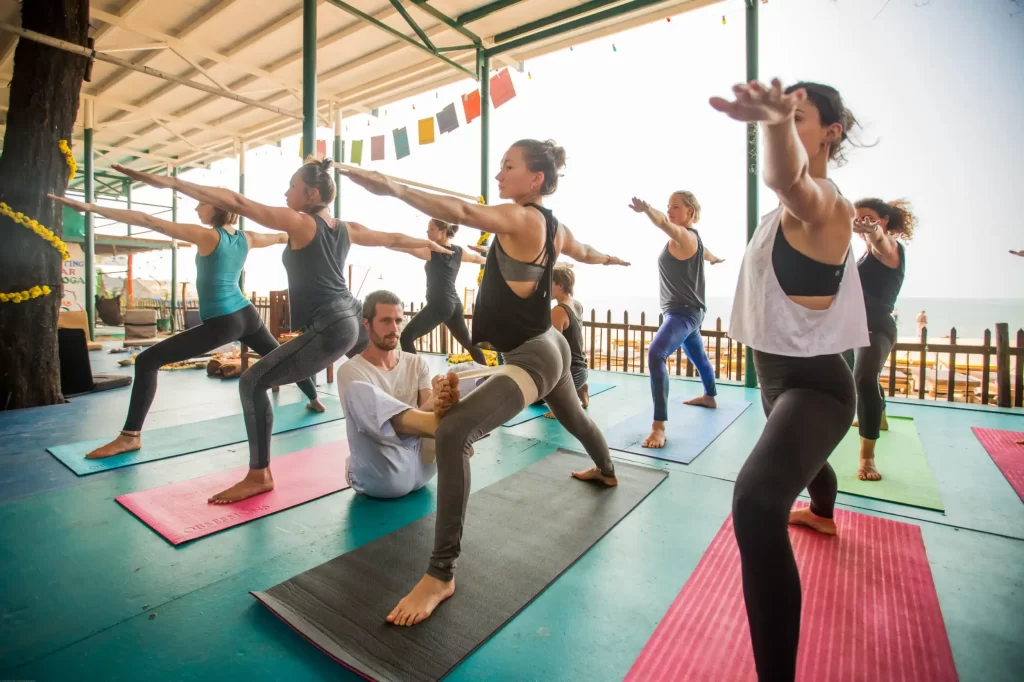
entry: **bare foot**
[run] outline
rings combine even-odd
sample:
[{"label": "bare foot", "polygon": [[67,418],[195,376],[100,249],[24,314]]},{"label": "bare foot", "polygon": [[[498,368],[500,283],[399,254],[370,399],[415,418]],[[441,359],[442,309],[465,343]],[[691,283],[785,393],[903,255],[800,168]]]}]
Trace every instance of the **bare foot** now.
[{"label": "bare foot", "polygon": [[1024,445],[1024,439],[1020,439],[1022,440],[1017,440],[1016,443],[1018,445]]},{"label": "bare foot", "polygon": [[888,431],[889,429],[886,413],[885,414],[884,410],[881,416],[881,420],[880,431]]},{"label": "bare foot", "polygon": [[648,437],[642,442],[642,447],[647,448],[663,448],[666,441],[665,427],[664,422],[655,421],[652,425],[652,430]]},{"label": "bare foot", "polygon": [[555,419],[555,417],[552,412],[549,411],[543,415],[544,418],[551,419]]},{"label": "bare foot", "polygon": [[858,479],[864,481],[878,481],[882,479],[882,476],[875,466],[873,457],[869,458],[861,458],[858,473]]},{"label": "bare foot", "polygon": [[435,377],[432,383],[434,394],[434,413],[438,419],[443,418],[447,413],[460,400],[459,380],[456,373],[449,371],[447,375],[443,377]]},{"label": "bare foot", "polygon": [[400,626],[410,626],[420,623],[428,618],[439,604],[453,595],[455,591],[455,585],[454,580],[446,582],[425,574],[410,593],[404,597],[386,618],[386,622]]},{"label": "bare foot", "polygon": [[852,427],[855,428],[859,426],[859,421],[856,417],[852,423]]},{"label": "bare foot", "polygon": [[208,503],[217,504],[229,504],[241,501],[259,494],[265,493],[274,489],[274,484],[269,467],[262,469],[250,469],[242,481],[208,499]]},{"label": "bare foot", "polygon": [[717,405],[715,398],[712,396],[705,395],[683,402],[687,405],[700,406],[715,409]]},{"label": "bare foot", "polygon": [[588,409],[590,397],[589,394],[589,384],[584,384],[579,390],[578,388],[577,394],[581,401],[582,406],[584,409]]},{"label": "bare foot", "polygon": [[604,476],[596,466],[592,468],[584,471],[576,471],[572,472],[571,476],[579,480],[586,481],[596,481],[604,483],[607,487],[613,487],[618,485],[617,477],[613,476]]},{"label": "bare foot", "polygon": [[142,445],[140,432],[127,432],[123,431],[115,440],[87,454],[85,458],[94,459],[105,458],[119,454],[136,451],[140,449]]},{"label": "bare foot", "polygon": [[812,512],[807,508],[790,511],[788,524],[793,525],[804,526],[827,535],[837,535],[837,528],[834,520],[818,516]]},{"label": "bare foot", "polygon": [[324,413],[326,410],[326,408],[319,398],[315,398],[307,403],[306,408],[312,411],[319,413]]}]

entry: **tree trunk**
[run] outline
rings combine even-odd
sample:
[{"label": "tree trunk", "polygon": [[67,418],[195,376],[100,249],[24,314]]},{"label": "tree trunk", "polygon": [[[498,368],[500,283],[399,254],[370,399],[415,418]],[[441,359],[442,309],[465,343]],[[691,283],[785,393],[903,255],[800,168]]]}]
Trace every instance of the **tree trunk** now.
[{"label": "tree trunk", "polygon": [[[0,200],[61,236],[63,232],[61,207],[46,198],[46,194],[64,195],[70,171],[57,144],[62,138],[70,143],[78,108],[80,92],[88,59],[21,38],[15,52],[3,149],[0,159]],[[47,284],[51,294],[19,303],[0,303],[0,410],[63,403],[60,385],[56,327],[61,297],[61,262],[59,252],[28,229],[0,215],[0,292],[16,292]],[[89,12],[88,0],[47,0],[22,3],[22,27],[80,45],[87,44]]]}]

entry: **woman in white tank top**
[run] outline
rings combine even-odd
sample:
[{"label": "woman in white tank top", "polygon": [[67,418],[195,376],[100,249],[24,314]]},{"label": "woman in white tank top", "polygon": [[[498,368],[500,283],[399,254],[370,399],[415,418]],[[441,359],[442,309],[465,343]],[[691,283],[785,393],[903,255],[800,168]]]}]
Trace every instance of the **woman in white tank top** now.
[{"label": "woman in white tank top", "polygon": [[[826,177],[829,160],[842,161],[841,147],[855,121],[833,87],[802,82],[784,90],[777,79],[768,87],[755,82],[734,87],[735,101],[713,98],[711,106],[737,120],[761,125],[765,149],[764,180],[780,199],[780,206],[765,217],[749,243],[742,263],[731,319],[731,337],[753,348],[768,423],[737,478],[733,502],[734,527],[741,558],[744,593],[756,666],[760,682],[794,680],[801,614],[801,585],[788,535],[787,521],[829,534],[837,533],[832,517],[837,490],[836,476],[826,460],[849,429],[857,406],[853,375],[840,353],[868,343],[865,309],[857,269],[850,250],[855,208]],[[792,504],[806,486],[811,498],[810,508],[791,511]]]}]

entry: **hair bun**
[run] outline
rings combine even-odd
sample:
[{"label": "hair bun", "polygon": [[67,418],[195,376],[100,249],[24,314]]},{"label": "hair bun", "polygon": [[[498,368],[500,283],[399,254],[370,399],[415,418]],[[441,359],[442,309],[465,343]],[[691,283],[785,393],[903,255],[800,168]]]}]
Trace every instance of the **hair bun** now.
[{"label": "hair bun", "polygon": [[551,156],[554,162],[556,169],[560,170],[565,167],[566,161],[566,153],[564,147],[560,146],[553,140],[548,139],[543,143],[546,150]]},{"label": "hair bun", "polygon": [[329,156],[322,161],[318,163],[324,172],[327,172],[331,170],[333,163],[333,161]]}]

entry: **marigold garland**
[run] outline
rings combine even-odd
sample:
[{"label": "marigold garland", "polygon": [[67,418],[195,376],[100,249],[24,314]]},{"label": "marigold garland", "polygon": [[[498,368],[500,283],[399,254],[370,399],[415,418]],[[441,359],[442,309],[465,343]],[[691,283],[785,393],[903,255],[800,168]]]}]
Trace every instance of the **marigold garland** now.
[{"label": "marigold garland", "polygon": [[70,173],[67,181],[69,185],[76,175],[77,167],[73,154],[66,140],[60,140],[58,144],[60,150],[63,154],[70,171]]},{"label": "marigold garland", "polygon": [[[0,215],[5,215],[14,222],[30,229],[60,252],[62,262],[70,259],[66,244],[51,231],[46,228],[37,221],[26,216],[22,213],[13,211],[6,203],[0,201]],[[52,290],[45,284],[31,287],[30,289],[18,292],[0,293],[0,303],[18,303],[50,294]]]},{"label": "marigold garland", "polygon": [[[489,242],[490,233],[482,233],[478,239],[477,246],[487,246]],[[478,273],[477,282],[479,287],[481,285],[484,272],[484,265],[481,265]],[[486,205],[486,201],[481,194],[478,199],[478,204]]]}]

